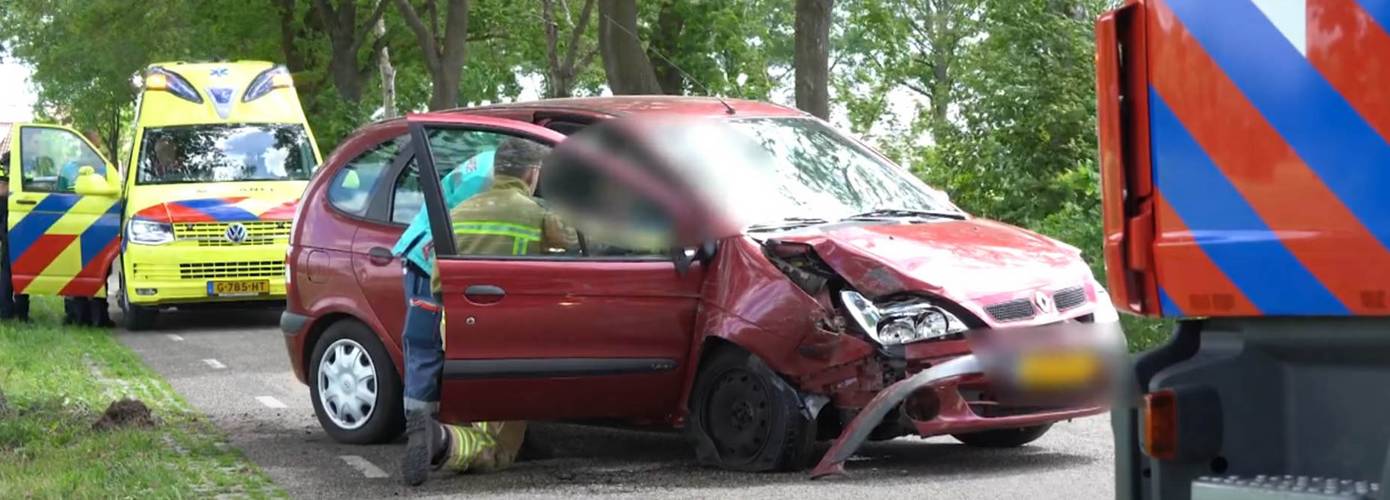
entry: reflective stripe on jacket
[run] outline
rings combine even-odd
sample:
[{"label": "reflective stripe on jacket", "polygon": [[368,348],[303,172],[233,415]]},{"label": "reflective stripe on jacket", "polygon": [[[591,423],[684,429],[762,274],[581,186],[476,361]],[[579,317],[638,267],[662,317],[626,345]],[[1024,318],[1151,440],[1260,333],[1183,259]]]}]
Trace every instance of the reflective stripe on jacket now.
[{"label": "reflective stripe on jacket", "polygon": [[[566,253],[577,246],[575,233],[531,196],[531,188],[523,180],[510,176],[496,175],[491,189],[468,199],[450,212],[458,256],[512,256]],[[437,273],[431,273],[434,290],[440,289]]]}]

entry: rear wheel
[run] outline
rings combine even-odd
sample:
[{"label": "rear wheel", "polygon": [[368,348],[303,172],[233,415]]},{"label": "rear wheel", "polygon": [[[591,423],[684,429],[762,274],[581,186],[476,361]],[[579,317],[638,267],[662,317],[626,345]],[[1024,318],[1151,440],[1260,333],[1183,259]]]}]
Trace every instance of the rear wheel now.
[{"label": "rear wheel", "polygon": [[367,327],[356,321],[344,320],[330,325],[316,343],[310,361],[309,385],[315,413],[322,427],[336,441],[355,444],[379,443],[392,440],[403,431],[404,421],[401,381],[387,352],[377,336]]},{"label": "rear wheel", "polygon": [[692,392],[690,404],[691,420],[686,432],[695,445],[700,463],[733,470],[758,472],[802,469],[809,465],[816,436],[816,422],[805,413],[798,393],[756,357],[738,349],[724,349],[703,365]]},{"label": "rear wheel", "polygon": [[1042,437],[1050,428],[1052,424],[1045,424],[1036,426],[1004,429],[998,429],[968,433],[956,434],[951,435],[959,441],[970,446],[992,448],[1007,448],[1023,446]]}]

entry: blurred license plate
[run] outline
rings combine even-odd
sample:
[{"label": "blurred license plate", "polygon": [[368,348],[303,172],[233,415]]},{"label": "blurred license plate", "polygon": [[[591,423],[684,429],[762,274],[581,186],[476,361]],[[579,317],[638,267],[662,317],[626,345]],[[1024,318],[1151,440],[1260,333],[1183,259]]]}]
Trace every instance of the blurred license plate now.
[{"label": "blurred license plate", "polygon": [[1019,382],[1024,388],[1037,389],[1068,389],[1084,385],[1095,380],[1100,368],[1100,363],[1095,354],[1083,352],[1054,352],[1046,353],[1027,354],[1020,358],[1017,371]]},{"label": "blurred license plate", "polygon": [[218,281],[208,282],[208,294],[212,296],[247,296],[265,294],[270,292],[269,280],[239,280],[237,281]]}]

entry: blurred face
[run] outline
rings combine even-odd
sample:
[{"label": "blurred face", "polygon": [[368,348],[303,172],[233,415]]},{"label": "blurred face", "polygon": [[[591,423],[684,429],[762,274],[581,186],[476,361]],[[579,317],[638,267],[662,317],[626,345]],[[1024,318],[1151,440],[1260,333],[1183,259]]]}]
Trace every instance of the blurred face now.
[{"label": "blurred face", "polygon": [[155,154],[158,163],[165,165],[172,164],[177,157],[177,147],[170,141],[166,139],[156,143],[155,148]]}]

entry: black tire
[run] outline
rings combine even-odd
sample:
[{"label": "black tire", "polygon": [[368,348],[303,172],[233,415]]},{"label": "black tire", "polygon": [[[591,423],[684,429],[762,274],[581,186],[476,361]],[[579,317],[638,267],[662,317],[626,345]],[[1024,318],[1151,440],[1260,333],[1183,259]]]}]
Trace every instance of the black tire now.
[{"label": "black tire", "polygon": [[999,429],[951,435],[956,439],[969,446],[988,448],[1009,448],[1022,446],[1040,438],[1049,430],[1052,424],[1045,424],[1041,425],[1017,428]]},{"label": "black tire", "polygon": [[119,304],[122,312],[122,326],[129,331],[143,331],[150,330],[155,327],[159,311],[159,308],[135,305],[131,303],[128,298],[130,291],[126,285],[123,273],[113,266],[113,272],[118,273],[120,286]]},{"label": "black tire", "polygon": [[[392,441],[403,432],[405,423],[402,394],[402,383],[388,353],[376,335],[366,326],[354,320],[341,320],[329,326],[314,345],[308,369],[312,403],[319,422],[327,434],[338,442],[353,444],[368,444]],[[320,365],[329,348],[341,340],[348,340],[360,346],[368,357],[375,374],[375,400],[371,412],[357,428],[342,427],[331,418],[320,395]]]},{"label": "black tire", "polygon": [[816,421],[804,409],[799,393],[755,356],[736,348],[724,348],[701,366],[690,400],[690,421],[686,430],[687,436],[694,444],[698,460],[704,465],[749,472],[787,471],[804,469],[810,465],[817,429]]}]

